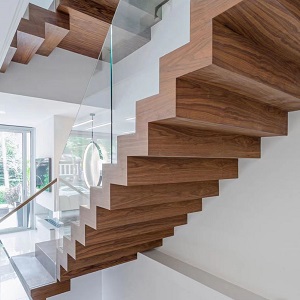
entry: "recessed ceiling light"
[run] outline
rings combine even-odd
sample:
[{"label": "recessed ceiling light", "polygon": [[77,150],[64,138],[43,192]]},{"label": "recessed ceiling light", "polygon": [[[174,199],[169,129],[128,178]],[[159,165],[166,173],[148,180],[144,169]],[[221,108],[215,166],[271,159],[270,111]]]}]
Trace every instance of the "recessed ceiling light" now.
[{"label": "recessed ceiling light", "polygon": [[77,124],[76,124],[72,127],[74,128],[87,124],[92,122],[92,120],[91,120]]},{"label": "recessed ceiling light", "polygon": [[6,112],[5,111],[1,111],[0,109],[0,114],[6,114]]},{"label": "recessed ceiling light", "polygon": [[112,124],[110,123],[106,123],[99,125],[86,129],[86,130],[90,130],[102,127],[104,127]]}]

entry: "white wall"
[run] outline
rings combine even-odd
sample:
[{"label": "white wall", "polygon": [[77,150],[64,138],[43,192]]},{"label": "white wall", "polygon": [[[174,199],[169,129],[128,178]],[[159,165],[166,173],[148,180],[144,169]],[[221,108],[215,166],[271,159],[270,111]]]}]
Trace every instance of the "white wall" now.
[{"label": "white wall", "polygon": [[50,300],[84,300],[82,299],[91,300],[102,300],[102,275],[101,271],[79,277],[71,280],[71,291],[63,294],[52,297],[46,299]]},{"label": "white wall", "polygon": [[[68,138],[71,129],[75,118],[59,116],[53,116],[49,118],[36,126],[36,157],[41,158],[50,157],[52,160],[52,179],[58,178],[59,174],[59,162]],[[56,196],[56,189],[55,187],[51,193],[45,192],[40,195],[37,199],[37,203],[53,211],[57,209]]]},{"label": "white wall", "polygon": [[300,174],[300,112],[289,113],[289,137],[266,138],[262,139],[262,160],[241,159],[239,165],[239,179],[221,182],[220,196],[204,200],[203,212],[194,215],[189,218],[189,225],[178,229],[174,238],[167,239],[164,246],[160,251],[164,252],[261,295],[268,299],[285,300],[300,300],[300,287],[299,283],[300,265],[299,255],[300,251],[300,186],[299,182]]},{"label": "white wall", "polygon": [[206,300],[210,299],[217,300],[229,300],[230,298],[219,293],[185,276],[166,267],[159,263],[154,261],[143,255],[139,255],[138,260],[115,267],[103,271],[103,286],[102,299],[105,300]]}]

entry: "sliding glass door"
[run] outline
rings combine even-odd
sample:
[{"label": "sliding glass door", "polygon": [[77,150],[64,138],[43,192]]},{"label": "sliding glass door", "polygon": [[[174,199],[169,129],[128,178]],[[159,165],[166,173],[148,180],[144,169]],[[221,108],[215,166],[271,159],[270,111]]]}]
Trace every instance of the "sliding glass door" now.
[{"label": "sliding glass door", "polygon": [[[28,198],[32,192],[33,178],[33,130],[30,128],[0,125],[0,218],[15,208]],[[6,232],[26,229],[33,226],[33,205],[27,205],[26,208],[22,209],[2,223],[0,225],[0,232]]]}]

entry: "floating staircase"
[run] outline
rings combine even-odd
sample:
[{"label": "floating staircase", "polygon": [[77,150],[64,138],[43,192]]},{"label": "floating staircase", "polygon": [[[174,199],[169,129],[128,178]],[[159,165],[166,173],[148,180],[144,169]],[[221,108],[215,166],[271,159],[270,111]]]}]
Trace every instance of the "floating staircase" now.
[{"label": "floating staircase", "polygon": [[191,0],[191,32],[190,43],[163,57],[160,62],[160,94],[137,102],[136,133],[118,137],[118,163],[103,166],[103,188],[92,187],[90,207],[80,207],[80,221],[72,224],[70,236],[64,238],[63,248],[59,248],[59,273],[57,283],[30,291],[33,300],[42,299],[68,290],[72,278],[134,260],[139,252],[161,246],[164,238],[174,235],[174,227],[186,224],[188,214],[201,211],[203,198],[219,195],[219,180],[238,178],[238,158],[260,158],[260,143],[262,137],[287,135],[288,112],[300,109],[300,2],[289,0]]}]

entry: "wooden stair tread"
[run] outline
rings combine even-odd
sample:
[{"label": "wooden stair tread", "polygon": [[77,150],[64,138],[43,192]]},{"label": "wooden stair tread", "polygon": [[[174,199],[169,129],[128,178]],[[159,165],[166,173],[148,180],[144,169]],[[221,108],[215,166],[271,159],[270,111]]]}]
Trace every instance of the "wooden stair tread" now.
[{"label": "wooden stair tread", "polygon": [[140,223],[163,218],[167,218],[185,214],[195,212],[202,211],[202,203],[201,198],[197,200],[183,201],[179,202],[169,203],[164,203],[157,205],[136,207],[119,210],[114,210],[110,211],[97,207],[97,228],[104,229],[113,228],[123,226],[130,224]]},{"label": "wooden stair tread", "polygon": [[98,255],[98,254],[88,258],[82,259],[84,260],[76,260],[69,256],[68,259],[68,271],[79,269],[86,267],[87,267],[96,263],[103,263],[111,260],[118,259],[124,256],[133,255],[139,252],[143,252],[146,251],[162,246],[163,243],[162,240],[157,240],[159,241],[154,241],[142,244],[136,245],[131,247],[102,254]]},{"label": "wooden stair tread", "polygon": [[102,229],[95,230],[87,226],[85,234],[86,239],[85,243],[85,247],[91,246],[99,243],[104,242],[110,241],[118,239],[126,238],[151,232],[156,232],[162,229],[184,225],[187,223],[187,215],[181,215],[173,217],[153,220],[149,222],[145,222],[130,224],[124,226],[101,230]]},{"label": "wooden stair tread", "polygon": [[238,176],[237,167],[237,159],[218,159],[210,158],[212,159],[191,158],[147,157],[127,157],[127,185],[141,185],[169,183],[176,183],[196,181],[203,181],[225,179],[235,178]]},{"label": "wooden stair tread", "polygon": [[75,13],[79,13],[110,24],[113,18],[116,9],[119,2],[119,0],[107,1],[96,1],[86,0],[88,1],[80,0],[59,0],[58,3],[57,10],[71,15]]},{"label": "wooden stair tread", "polygon": [[17,30],[17,50],[14,55],[12,61],[23,64],[28,64],[36,53],[43,43],[45,39],[46,38],[42,37],[23,32],[23,28],[22,31]]},{"label": "wooden stair tread", "polygon": [[300,98],[299,74],[300,70],[299,66],[294,62],[288,60],[284,60],[272,52],[272,56],[263,48],[244,37],[234,32],[215,20],[213,23],[213,64],[242,76],[247,77],[274,89],[295,97]]},{"label": "wooden stair tread", "polygon": [[41,8],[30,3],[29,8],[29,20],[25,19],[21,19],[17,32],[16,38],[17,40],[17,50],[12,61],[24,64],[28,64],[32,58],[36,53],[47,56],[51,53],[66,35],[69,31],[69,16],[61,13],[55,13]]},{"label": "wooden stair tread", "polygon": [[[272,106],[254,100],[248,97],[235,93],[223,88],[214,86],[204,83],[195,85],[183,80],[177,80],[177,117],[182,121],[190,122],[204,129],[212,129],[237,134],[243,134],[253,136],[266,136],[287,135],[288,113]],[[174,119],[172,123],[177,122]]]},{"label": "wooden stair tread", "polygon": [[45,34],[45,41],[38,50],[37,54],[45,56],[49,56],[56,47],[57,47],[70,31],[70,20],[69,15],[64,13],[58,12],[52,12],[31,4],[29,4],[29,20],[35,24],[40,24],[40,26],[44,28]]},{"label": "wooden stair tread", "polygon": [[29,11],[29,22],[33,23],[37,26],[40,27],[44,27],[45,23],[51,24],[66,30],[70,30],[70,24],[69,15],[58,11],[54,12],[40,7],[31,3],[30,2],[28,7]]},{"label": "wooden stair tread", "polygon": [[[165,157],[169,155],[177,157],[221,158],[260,158],[260,138],[243,135],[233,134],[228,134],[217,131],[210,131],[186,126],[166,125],[156,123],[158,124],[149,124],[149,156],[160,156]],[[187,143],[191,145],[191,147],[186,147]]]},{"label": "wooden stair tread", "polygon": [[59,280],[63,283],[63,282],[68,281],[73,278],[94,272],[109,268],[118,265],[132,261],[136,259],[137,259],[137,255],[135,254],[112,260],[107,262],[90,265],[87,267],[70,271],[66,271],[61,267]]},{"label": "wooden stair tread", "polygon": [[278,2],[279,2],[290,11],[293,15],[297,17],[298,20],[300,20],[300,10],[299,3],[297,1],[291,0],[278,0]]},{"label": "wooden stair tread", "polygon": [[39,287],[31,290],[31,295],[32,299],[37,300],[45,300],[46,298],[54,296],[58,294],[67,292],[71,290],[71,287],[70,280],[67,280],[63,282],[56,281],[58,282],[56,283],[42,287]]},{"label": "wooden stair tread", "polygon": [[110,24],[100,20],[95,19],[84,14],[72,10],[68,13],[70,13],[70,31],[63,40],[59,43],[58,47],[69,51],[93,58],[98,59],[99,54],[101,50],[107,34]]},{"label": "wooden stair tread", "polygon": [[213,64],[204,68],[187,74],[180,78],[195,84],[200,84],[203,82],[208,82],[213,85],[219,87],[224,88],[253,99],[273,106],[286,111],[294,111],[300,108],[299,98],[259,82],[252,78],[238,74],[233,71],[220,67],[215,64]]},{"label": "wooden stair tread", "polygon": [[[45,29],[44,24],[40,22],[41,21],[36,22],[22,18],[19,24],[17,31],[20,32],[25,33],[32,36],[39,37],[43,39],[45,39]],[[17,40],[18,42],[18,38],[17,36]]]},{"label": "wooden stair tread", "polygon": [[[135,147],[140,150],[134,153],[135,155],[161,157],[187,157],[210,158],[260,158],[260,138],[238,134],[233,134],[212,130],[202,130],[189,124],[183,127],[183,124],[175,125],[178,120],[167,120],[159,121],[148,124],[148,144],[141,145],[139,136],[135,134],[119,136],[118,141],[119,149],[117,158],[121,159],[127,155],[132,154],[132,149]],[[186,147],[186,143],[190,143],[191,147]],[[169,123],[176,123],[174,124],[167,124]]]},{"label": "wooden stair tread", "polygon": [[[267,0],[263,1],[255,0],[245,0],[214,19],[220,23],[257,44],[264,47],[270,51],[275,53],[286,60],[300,62],[300,55],[299,51],[300,45],[299,35],[300,19],[293,14],[297,11],[295,9],[289,10],[287,6],[282,5],[280,1]],[[283,1],[283,4],[288,2]]]},{"label": "wooden stair tread", "polygon": [[[150,222],[144,222],[117,227],[111,229],[95,230],[88,226],[86,226],[85,235],[85,241],[84,245],[75,241],[67,240],[64,241],[64,246],[65,252],[68,252],[70,256],[76,259],[80,259],[80,257],[77,257],[77,249],[83,247],[88,247],[93,246],[97,244],[108,242],[117,241],[123,239],[130,238],[134,236],[153,233],[163,230],[173,228],[177,226],[184,225],[187,223],[187,215],[178,215],[178,216],[148,221]],[[70,243],[75,249],[74,254],[69,251],[70,247]]]},{"label": "wooden stair tread", "polygon": [[[146,186],[125,186],[110,184],[110,209],[121,209],[138,206],[143,206],[182,201],[182,199],[189,200],[193,200],[206,197],[217,196],[219,192],[219,186],[218,181],[205,181],[201,182],[183,182],[179,185],[175,183],[167,184],[158,184]],[[104,196],[99,199],[105,201]]]},{"label": "wooden stair tread", "polygon": [[69,14],[70,18],[70,31],[57,47],[86,56],[97,59],[101,50],[118,4],[119,0],[108,1],[76,0],[60,0],[57,7],[58,11]]},{"label": "wooden stair tread", "polygon": [[76,244],[76,260],[79,260],[87,258],[92,257],[96,254],[98,255],[129,247],[154,241],[169,237],[174,235],[174,228],[167,228],[158,231],[150,232],[138,235],[131,236],[120,239],[97,243],[90,246],[84,246],[79,243]]}]

